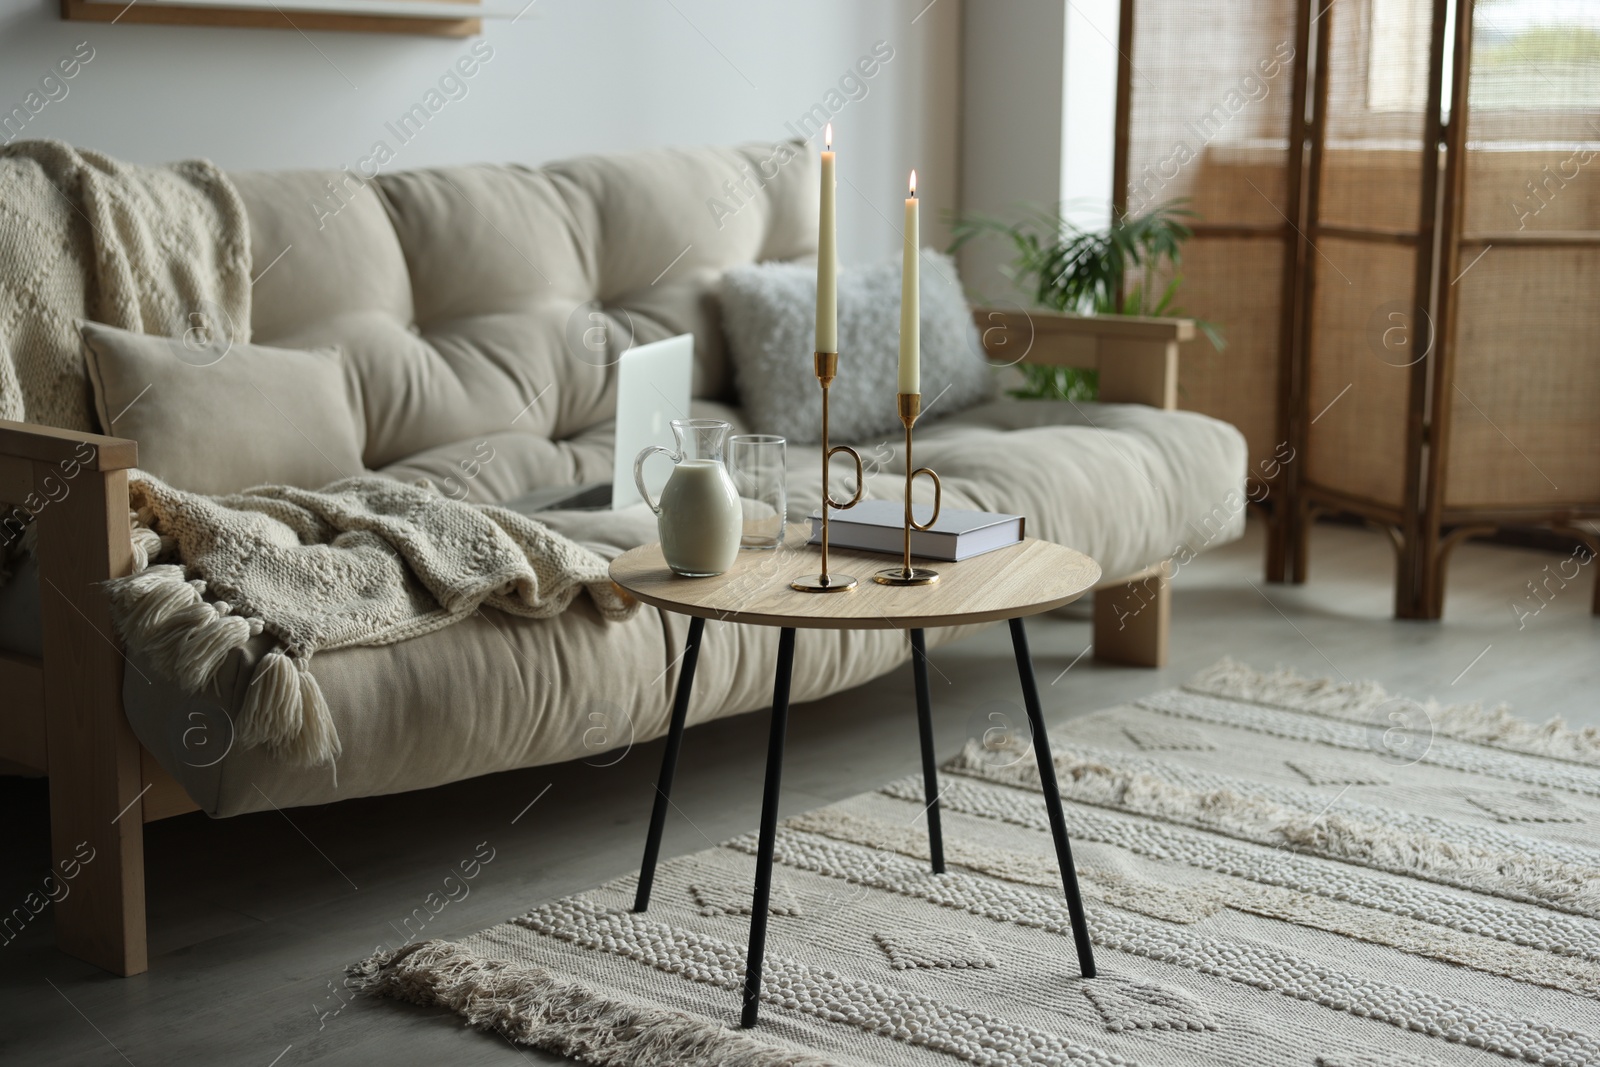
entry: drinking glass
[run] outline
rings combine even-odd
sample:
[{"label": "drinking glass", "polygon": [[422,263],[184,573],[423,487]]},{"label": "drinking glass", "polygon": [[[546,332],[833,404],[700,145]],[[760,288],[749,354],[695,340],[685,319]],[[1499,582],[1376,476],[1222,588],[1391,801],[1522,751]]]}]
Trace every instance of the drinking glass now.
[{"label": "drinking glass", "polygon": [[785,438],[776,435],[746,434],[729,437],[728,465],[742,508],[742,533],[740,547],[765,550],[777,548],[783,539],[787,506],[786,489]]}]

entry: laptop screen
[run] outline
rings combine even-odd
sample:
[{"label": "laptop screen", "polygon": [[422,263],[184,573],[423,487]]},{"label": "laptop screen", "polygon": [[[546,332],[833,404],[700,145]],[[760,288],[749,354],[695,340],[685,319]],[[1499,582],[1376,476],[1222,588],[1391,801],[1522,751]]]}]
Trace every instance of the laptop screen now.
[{"label": "laptop screen", "polygon": [[[638,452],[651,445],[674,448],[670,421],[690,418],[689,406],[693,372],[694,340],[690,333],[627,349],[618,362],[615,450],[612,489],[612,508],[620,509],[641,501],[632,472]],[[647,461],[643,475],[653,497],[658,497],[672,471],[672,464],[663,456]]]}]

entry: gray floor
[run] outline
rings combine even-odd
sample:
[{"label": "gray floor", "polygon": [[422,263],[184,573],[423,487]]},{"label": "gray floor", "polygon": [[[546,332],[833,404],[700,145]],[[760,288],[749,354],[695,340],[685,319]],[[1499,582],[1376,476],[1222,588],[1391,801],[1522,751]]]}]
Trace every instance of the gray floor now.
[{"label": "gray floor", "polygon": [[[496,1064],[557,1062],[463,1028],[445,1014],[387,1002],[350,1001],[339,985],[344,965],[381,945],[402,943],[399,927],[483,841],[494,851],[465,898],[447,905],[417,934],[451,938],[497,922],[537,902],[587,888],[637,866],[661,745],[640,745],[609,766],[564,765],[499,775],[421,793],[214,822],[193,814],[147,828],[152,967],[132,980],[112,978],[53,950],[48,911],[0,951],[0,1061],[28,1065],[163,1064]],[[1586,572],[1533,616],[1526,586],[1561,556],[1471,543],[1457,550],[1443,623],[1401,623],[1390,619],[1392,558],[1386,537],[1354,528],[1323,526],[1315,531],[1312,582],[1302,587],[1266,586],[1261,580],[1261,530],[1190,565],[1177,578],[1173,664],[1162,672],[1101,667],[1087,657],[1088,623],[1049,617],[1029,626],[1047,713],[1058,720],[1171,685],[1226,654],[1260,667],[1283,663],[1313,674],[1376,679],[1398,694],[1511,705],[1525,716],[1600,726],[1600,624],[1587,613],[1593,575]],[[785,814],[822,805],[918,768],[908,669],[845,695],[795,709],[782,794]],[[696,728],[688,736],[663,852],[681,854],[755,827],[766,719],[757,714]],[[1022,714],[1005,631],[998,627],[932,656],[940,755],[953,754],[990,709]],[[9,912],[49,871],[44,784],[5,777],[0,784],[6,816],[0,838],[0,901]]]}]

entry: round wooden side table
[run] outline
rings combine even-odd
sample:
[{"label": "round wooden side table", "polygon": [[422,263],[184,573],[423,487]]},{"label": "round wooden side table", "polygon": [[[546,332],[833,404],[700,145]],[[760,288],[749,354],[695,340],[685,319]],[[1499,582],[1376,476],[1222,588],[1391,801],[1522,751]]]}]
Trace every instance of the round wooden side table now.
[{"label": "round wooden side table", "polygon": [[[691,617],[633,910],[647,910],[705,622],[710,619],[780,627],[741,1023],[753,1027],[757,1019],[796,628],[910,630],[932,870],[943,874],[944,864],[924,634],[925,628],[1007,619],[1082,975],[1093,978],[1095,969],[1023,619],[1069,603],[1093,588],[1102,575],[1097,563],[1080,552],[1030,538],[1020,544],[955,563],[939,562],[940,580],[929,586],[888,586],[866,581],[850,592],[818,594],[791,590],[790,579],[820,569],[820,549],[792,542],[776,551],[741,551],[732,569],[716,577],[691,579],[674,575],[665,564],[659,544],[638,547],[616,558],[610,567],[611,580],[641,602]],[[832,548],[829,560],[841,570],[869,574],[885,557]]]}]

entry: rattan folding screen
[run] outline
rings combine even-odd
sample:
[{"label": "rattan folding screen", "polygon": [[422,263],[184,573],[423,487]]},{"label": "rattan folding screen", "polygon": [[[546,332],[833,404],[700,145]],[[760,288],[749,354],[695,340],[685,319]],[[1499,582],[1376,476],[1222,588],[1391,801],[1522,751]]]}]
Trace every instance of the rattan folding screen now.
[{"label": "rattan folding screen", "polygon": [[1268,578],[1305,580],[1310,520],[1320,512],[1354,514],[1390,532],[1397,548],[1396,613],[1403,617],[1440,617],[1447,555],[1460,538],[1509,526],[1541,526],[1568,534],[1600,553],[1600,540],[1580,524],[1600,516],[1600,221],[1600,20],[1573,7],[1504,0],[1122,0],[1114,209],[1136,215],[1150,204],[1186,196],[1200,217],[1186,255],[1181,299],[1186,311],[1223,324],[1231,343],[1223,354],[1194,350],[1184,361],[1182,404],[1238,424],[1251,444],[1251,500],[1269,516]]},{"label": "rattan folding screen", "polygon": [[1222,354],[1203,343],[1190,345],[1183,358],[1180,404],[1234,423],[1251,444],[1251,499],[1266,500],[1266,488],[1282,478],[1281,462],[1290,450],[1285,413],[1289,397],[1281,357],[1291,311],[1296,239],[1288,219],[1298,211],[1302,167],[1288,146],[1303,137],[1292,102],[1303,96],[1298,0],[1122,0],[1113,212],[1135,216],[1155,204],[1182,198],[1201,216],[1185,249],[1180,303],[1185,311],[1222,324],[1229,343]]}]

